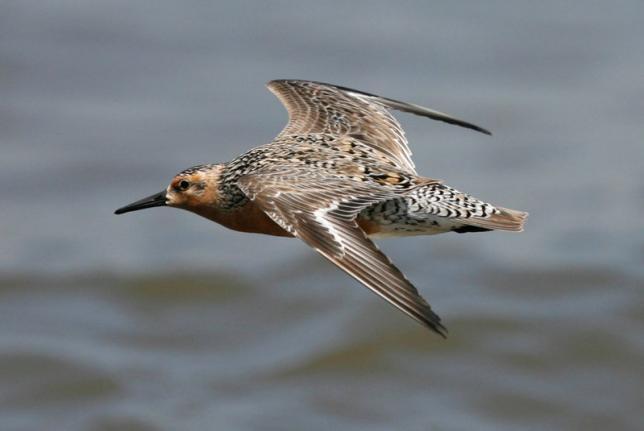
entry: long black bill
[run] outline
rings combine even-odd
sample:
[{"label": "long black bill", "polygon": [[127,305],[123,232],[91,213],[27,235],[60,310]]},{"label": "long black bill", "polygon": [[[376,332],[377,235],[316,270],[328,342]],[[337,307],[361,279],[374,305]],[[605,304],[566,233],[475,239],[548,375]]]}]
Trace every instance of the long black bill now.
[{"label": "long black bill", "polygon": [[166,192],[165,190],[161,192],[147,197],[132,203],[116,210],[114,214],[121,214],[138,210],[166,205]]}]

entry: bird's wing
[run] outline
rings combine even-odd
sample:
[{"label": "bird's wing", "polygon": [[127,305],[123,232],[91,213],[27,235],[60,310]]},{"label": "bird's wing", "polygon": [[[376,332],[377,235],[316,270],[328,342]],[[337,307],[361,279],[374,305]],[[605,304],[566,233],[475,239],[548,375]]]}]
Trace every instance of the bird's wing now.
[{"label": "bird's wing", "polygon": [[238,185],[267,215],[283,228],[302,240],[325,257],[393,305],[408,315],[444,337],[446,330],[427,302],[422,298],[417,290],[365,234],[356,223],[356,216],[364,208],[376,202],[396,196],[392,191],[377,187],[352,183],[345,180],[330,180],[326,178],[317,178],[306,171],[294,177],[291,172],[275,172],[247,175],[239,180]]},{"label": "bird's wing", "polygon": [[398,101],[343,87],[318,82],[298,80],[274,80],[266,84],[270,91],[274,93],[287,109],[289,116],[289,121],[279,136],[298,135],[313,133],[328,133],[340,136],[348,135],[383,153],[393,162],[402,169],[415,174],[415,170],[407,140],[400,124],[390,113],[390,109],[407,112],[471,129],[490,135],[490,132],[478,126],[455,118],[447,114],[412,104]]}]

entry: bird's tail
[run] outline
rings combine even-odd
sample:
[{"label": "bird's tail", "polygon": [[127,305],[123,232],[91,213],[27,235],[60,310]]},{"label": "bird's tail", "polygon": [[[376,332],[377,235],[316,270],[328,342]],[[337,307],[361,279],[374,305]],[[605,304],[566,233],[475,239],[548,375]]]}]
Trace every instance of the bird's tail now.
[{"label": "bird's tail", "polygon": [[466,219],[468,225],[479,227],[484,229],[495,230],[500,230],[520,232],[523,231],[524,223],[529,213],[501,207],[494,207],[499,211],[485,218],[473,217]]}]

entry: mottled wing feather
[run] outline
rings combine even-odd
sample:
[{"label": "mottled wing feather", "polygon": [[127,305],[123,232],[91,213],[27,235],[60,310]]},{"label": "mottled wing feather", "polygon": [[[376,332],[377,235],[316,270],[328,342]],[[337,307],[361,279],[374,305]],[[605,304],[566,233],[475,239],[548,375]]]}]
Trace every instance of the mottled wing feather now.
[{"label": "mottled wing feather", "polygon": [[382,152],[399,167],[410,172],[415,172],[409,148],[402,127],[386,108],[375,99],[363,95],[342,90],[334,86],[305,81],[289,80],[279,80],[269,82],[268,88],[277,96],[287,109],[289,116],[289,121],[279,136],[298,135],[313,133],[326,133],[342,136],[349,135]]},{"label": "mottled wing feather", "polygon": [[446,330],[427,302],[422,298],[417,290],[365,234],[355,222],[357,214],[366,207],[374,203],[393,196],[392,192],[366,185],[362,186],[336,180],[323,180],[304,176],[296,179],[274,174],[254,174],[243,177],[237,185],[252,199],[277,223],[303,241],[346,272],[403,312],[444,337]]},{"label": "mottled wing feather", "polygon": [[443,113],[419,106],[343,87],[311,81],[291,80],[275,80],[268,83],[268,87],[279,99],[287,109],[289,116],[289,121],[279,136],[296,135],[315,133],[328,133],[340,136],[350,135],[384,154],[401,169],[415,173],[414,165],[411,159],[411,152],[403,129],[400,124],[390,113],[390,109],[403,111],[468,128],[489,134],[487,130]]}]

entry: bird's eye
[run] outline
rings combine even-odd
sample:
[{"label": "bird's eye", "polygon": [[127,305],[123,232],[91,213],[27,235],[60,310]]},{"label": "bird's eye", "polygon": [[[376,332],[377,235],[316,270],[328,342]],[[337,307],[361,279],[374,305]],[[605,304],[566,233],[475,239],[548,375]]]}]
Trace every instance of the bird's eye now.
[{"label": "bird's eye", "polygon": [[182,190],[187,190],[189,188],[190,184],[188,181],[184,180],[183,180],[179,182],[179,189]]}]

